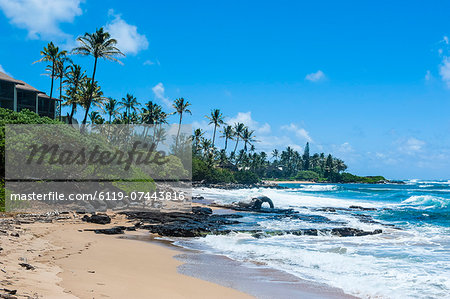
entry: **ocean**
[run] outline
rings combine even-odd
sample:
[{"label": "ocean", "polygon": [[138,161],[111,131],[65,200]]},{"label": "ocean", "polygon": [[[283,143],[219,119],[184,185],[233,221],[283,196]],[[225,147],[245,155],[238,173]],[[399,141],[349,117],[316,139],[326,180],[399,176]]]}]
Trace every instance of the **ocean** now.
[{"label": "ocean", "polygon": [[[294,219],[262,216],[255,213],[242,213],[242,229],[272,230],[319,229],[348,227],[371,231],[382,229],[382,234],[354,237],[339,237],[324,233],[317,236],[305,236],[285,235],[257,238],[248,233],[231,233],[227,235],[209,235],[204,238],[175,241],[178,245],[212,254],[223,255],[234,260],[251,264],[259,264],[288,273],[302,279],[342,289],[345,293],[365,298],[450,298],[450,181],[433,181],[411,180],[404,185],[388,184],[377,185],[359,184],[285,184],[286,189],[276,189],[262,188],[229,190],[206,188],[194,188],[193,194],[202,196],[209,200],[222,204],[248,200],[256,196],[265,195],[272,199],[276,208],[292,208],[301,214],[315,216],[304,219]],[[351,206],[359,206],[375,210],[347,209]]]}]

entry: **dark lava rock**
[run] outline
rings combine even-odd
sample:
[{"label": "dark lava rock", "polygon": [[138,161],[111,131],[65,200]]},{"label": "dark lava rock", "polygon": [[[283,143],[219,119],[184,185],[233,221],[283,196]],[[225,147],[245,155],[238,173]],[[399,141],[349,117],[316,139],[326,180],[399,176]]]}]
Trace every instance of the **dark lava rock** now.
[{"label": "dark lava rock", "polygon": [[353,209],[354,209],[366,211],[374,211],[377,209],[375,208],[366,208],[359,206],[355,206],[353,205],[348,208]]},{"label": "dark lava rock", "polygon": [[243,217],[237,214],[228,214],[222,215],[212,214],[212,210],[208,208],[194,207],[192,213],[170,212],[172,213],[146,212],[122,212],[129,219],[136,219],[140,221],[134,226],[142,229],[146,229],[153,233],[163,236],[182,237],[198,237],[213,233],[221,233],[225,230],[224,226],[241,223],[235,219]]},{"label": "dark lava rock", "polygon": [[195,214],[201,214],[205,215],[212,214],[213,212],[211,208],[203,207],[192,207],[192,212]]},{"label": "dark lava rock", "polygon": [[334,228],[331,230],[331,234],[337,236],[341,237],[356,236],[362,236],[378,234],[382,233],[382,230],[378,229],[374,230],[373,232],[360,230],[361,229],[349,228]]},{"label": "dark lava rock", "polygon": [[319,211],[328,212],[335,213],[336,211],[336,209],[334,208],[328,207],[324,207],[326,208],[319,208],[315,210]]},{"label": "dark lava rock", "polygon": [[103,234],[112,235],[119,234],[123,234],[125,229],[127,229],[123,226],[119,226],[115,227],[106,229],[85,229],[85,231],[93,231],[98,234]]},{"label": "dark lava rock", "polygon": [[17,290],[12,290],[4,288],[3,290],[9,294],[11,295],[15,295],[17,292]]},{"label": "dark lava rock", "polygon": [[102,214],[93,214],[92,216],[84,215],[82,219],[82,221],[85,221],[90,223],[103,224],[107,224],[111,223],[111,219],[108,215]]},{"label": "dark lava rock", "polygon": [[11,294],[0,294],[0,298],[9,299],[16,299],[19,298]]},{"label": "dark lava rock", "polygon": [[34,270],[35,268],[35,267],[27,263],[19,263],[19,265],[23,267],[27,270]]},{"label": "dark lava rock", "polygon": [[317,236],[326,234],[330,234],[334,236],[342,237],[361,236],[379,234],[383,231],[378,229],[373,231],[365,231],[353,228],[334,228],[332,229],[307,229],[279,231],[237,231],[243,233],[251,233],[253,237],[257,238],[261,238],[275,236],[284,235],[289,234],[299,236]]}]

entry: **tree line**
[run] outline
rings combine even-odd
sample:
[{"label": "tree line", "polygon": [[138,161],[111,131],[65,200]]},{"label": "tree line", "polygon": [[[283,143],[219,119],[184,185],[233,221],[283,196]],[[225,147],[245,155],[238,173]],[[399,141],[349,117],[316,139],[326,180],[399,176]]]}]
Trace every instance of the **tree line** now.
[{"label": "tree line", "polygon": [[[206,117],[213,129],[212,138],[206,138],[204,129],[196,128],[191,136],[193,160],[193,176],[195,180],[216,181],[236,181],[236,177],[240,177],[245,181],[255,182],[262,178],[288,179],[338,182],[350,177],[344,173],[347,167],[343,160],[334,157],[330,154],[320,153],[310,154],[310,144],[306,144],[302,154],[289,146],[283,150],[274,149],[270,154],[256,150],[257,139],[254,131],[242,123],[227,124],[223,115],[219,109],[214,109]],[[165,112],[162,107],[153,101],[149,101],[141,105],[137,98],[130,93],[120,99],[105,97],[98,81],[95,80],[99,59],[122,63],[116,57],[125,56],[117,47],[117,41],[111,37],[109,33],[100,28],[93,33],[86,33],[77,39],[80,45],[69,52],[61,50],[51,42],[41,52],[42,58],[36,62],[49,62],[46,69],[50,75],[51,80],[50,97],[53,97],[54,79],[59,80],[59,86],[60,98],[70,110],[67,114],[67,122],[73,125],[75,112],[80,108],[84,109],[83,128],[88,121],[92,124],[145,124],[156,125],[167,124],[169,115],[178,115],[178,122],[179,126],[176,141],[179,138],[183,115],[192,113],[190,109],[191,103],[183,98],[175,99],[172,105],[174,112]],[[93,57],[93,69],[91,77],[87,76],[85,71],[68,56],[77,55],[89,56]],[[165,132],[161,129],[155,132],[159,141],[165,139]],[[223,139],[223,147],[217,146],[217,138]]]}]

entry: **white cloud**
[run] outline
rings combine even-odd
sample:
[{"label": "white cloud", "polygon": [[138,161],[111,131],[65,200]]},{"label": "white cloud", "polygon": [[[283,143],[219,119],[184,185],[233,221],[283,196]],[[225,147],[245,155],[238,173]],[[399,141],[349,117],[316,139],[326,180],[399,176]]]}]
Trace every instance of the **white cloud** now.
[{"label": "white cloud", "polygon": [[432,76],[430,70],[427,70],[425,75],[425,79],[426,81],[430,81],[432,78]]},{"label": "white cloud", "polygon": [[313,141],[309,134],[304,128],[300,128],[296,125],[292,123],[290,125],[286,125],[281,127],[281,129],[286,130],[292,132],[300,139],[305,140],[308,142],[313,142]]},{"label": "white cloud", "polygon": [[259,126],[258,131],[260,134],[269,134],[271,131],[271,126],[267,123],[263,124],[260,128]]},{"label": "white cloud", "polygon": [[0,8],[13,25],[28,31],[28,37],[32,39],[55,40],[68,40],[72,38],[69,34],[63,32],[59,26],[62,23],[72,23],[75,17],[83,14],[79,4],[84,0],[48,0],[44,1],[34,0],[0,0]]},{"label": "white cloud", "polygon": [[230,125],[234,125],[236,123],[242,123],[248,127],[252,130],[254,130],[257,135],[269,134],[271,131],[271,126],[267,123],[261,124],[253,119],[250,111],[248,112],[240,112],[235,116],[231,118],[226,119],[226,123]]},{"label": "white cloud", "polygon": [[120,14],[115,14],[114,10],[110,9],[108,14],[114,17],[114,19],[105,25],[105,30],[111,34],[111,37],[116,39],[118,42],[117,46],[123,53],[128,54],[136,55],[139,51],[147,49],[149,44],[146,36],[137,32],[137,26],[128,24],[125,20],[122,19]]},{"label": "white cloud", "polygon": [[340,154],[344,154],[354,152],[354,150],[352,146],[347,142],[342,143],[344,144],[337,145],[333,145],[333,152]]},{"label": "white cloud", "polygon": [[449,38],[446,36],[443,37],[443,42],[448,45],[449,43]]},{"label": "white cloud", "polygon": [[316,71],[318,72],[307,74],[305,78],[305,79],[312,82],[317,82],[322,80],[325,79],[325,74],[320,70]]},{"label": "white cloud", "polygon": [[150,60],[145,60],[147,61],[144,61],[143,65],[148,66],[155,65],[155,64],[159,66],[160,64],[159,60],[154,61]]},{"label": "white cloud", "polygon": [[409,154],[413,154],[422,151],[422,150],[426,143],[423,141],[413,137],[411,137],[405,140],[402,140],[398,143],[400,143],[399,150],[405,152]]},{"label": "white cloud", "polygon": [[160,100],[168,107],[172,107],[172,104],[168,97],[165,96],[165,89],[163,83],[160,82],[152,88],[152,90],[154,94],[156,99]]},{"label": "white cloud", "polygon": [[448,57],[444,57],[444,58],[441,65],[440,66],[439,72],[443,81],[446,83],[447,87],[450,87],[450,58]]},{"label": "white cloud", "polygon": [[288,136],[284,136],[266,135],[264,136],[257,136],[258,141],[259,142],[255,145],[258,150],[265,151],[269,153],[274,149],[284,149],[289,146],[295,150],[300,152],[304,151],[303,150],[302,146],[299,145],[292,141],[292,139]]},{"label": "white cloud", "polygon": [[257,127],[258,123],[252,119],[251,113],[250,111],[248,112],[237,112],[239,113],[235,116],[226,120],[226,122],[231,125],[232,125],[236,123],[242,123],[248,127],[254,129]]}]

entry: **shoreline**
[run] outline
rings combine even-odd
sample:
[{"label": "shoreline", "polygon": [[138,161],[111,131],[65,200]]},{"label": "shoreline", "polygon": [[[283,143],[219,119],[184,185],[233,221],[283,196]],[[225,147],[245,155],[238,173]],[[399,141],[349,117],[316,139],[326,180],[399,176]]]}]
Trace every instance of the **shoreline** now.
[{"label": "shoreline", "polygon": [[[65,220],[52,223],[34,223],[21,225],[20,237],[2,236],[1,265],[1,274],[2,288],[17,290],[17,296],[53,298],[91,298],[95,297],[128,298],[168,297],[173,298],[209,298],[211,293],[218,298],[253,298],[251,296],[230,288],[179,273],[177,269],[182,263],[174,258],[178,251],[154,243],[135,240],[124,240],[120,237],[100,234],[83,230],[95,228],[106,228],[126,223],[122,217],[114,217],[111,225],[101,225],[82,222],[78,219]],[[35,269],[26,270],[18,264],[24,261]],[[140,232],[126,232],[131,235],[142,233]]]},{"label": "shoreline", "polygon": [[[358,298],[345,293],[340,289],[329,286],[325,284],[304,280],[286,272],[272,268],[263,264],[249,263],[243,263],[232,259],[224,255],[208,253],[200,249],[188,248],[178,244],[175,240],[158,239],[153,235],[147,235],[140,234],[121,237],[124,239],[128,239],[151,243],[174,250],[179,253],[172,257],[182,263],[177,268],[179,273],[214,283],[226,287],[234,289],[258,298],[298,298],[325,299],[347,299]],[[221,271],[216,271],[219,266]]]},{"label": "shoreline", "polygon": [[[168,297],[173,298],[211,298],[242,298],[265,297],[290,298],[296,295],[311,298],[356,298],[346,294],[342,290],[329,287],[325,285],[302,280],[292,275],[261,265],[248,266],[220,255],[210,254],[194,249],[189,249],[172,243],[173,241],[155,239],[155,235],[141,231],[128,231],[124,234],[117,236],[105,235],[83,230],[95,228],[108,228],[119,225],[129,225],[129,221],[120,215],[112,214],[111,224],[103,225],[83,222],[79,219],[65,219],[57,220],[52,223],[33,223],[20,225],[20,237],[2,236],[1,240],[3,249],[0,253],[2,257],[2,287],[16,291],[18,296],[53,298],[90,298],[95,297],[128,298]],[[18,265],[22,261],[36,268],[32,270],[25,270]],[[219,264],[221,271],[216,271]]]},{"label": "shoreline", "polygon": [[299,180],[291,181],[286,180],[284,181],[277,181],[265,180],[264,183],[273,184],[319,184],[319,183],[311,181],[303,181]]}]

